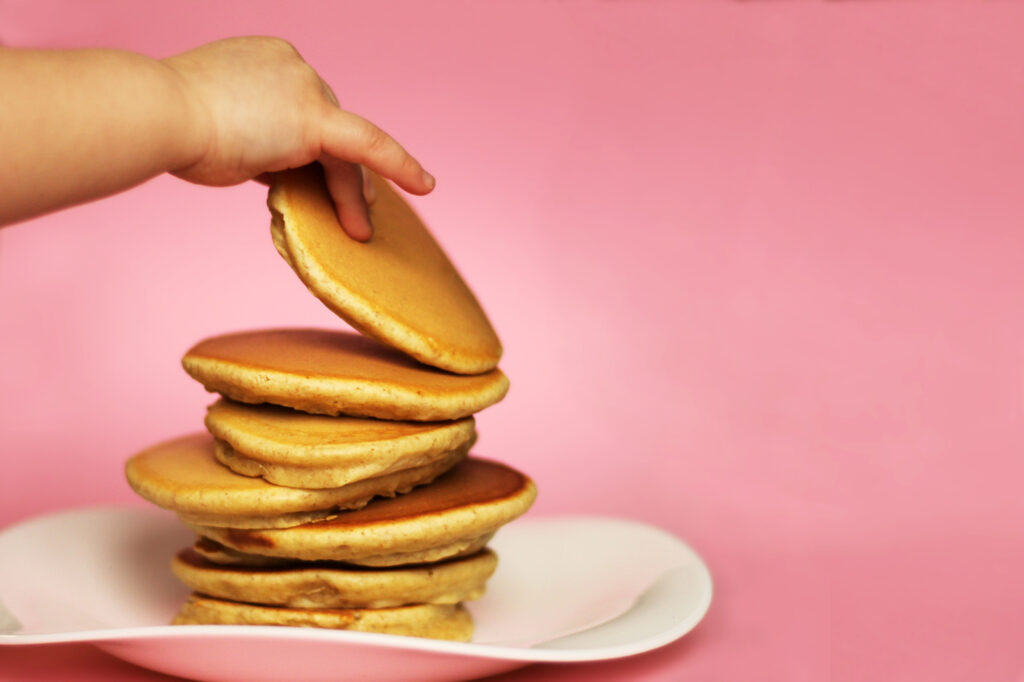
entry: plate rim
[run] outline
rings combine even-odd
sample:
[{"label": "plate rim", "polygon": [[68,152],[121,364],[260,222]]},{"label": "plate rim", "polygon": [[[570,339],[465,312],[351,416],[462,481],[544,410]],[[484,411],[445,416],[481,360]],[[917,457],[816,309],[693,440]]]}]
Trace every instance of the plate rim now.
[{"label": "plate rim", "polygon": [[[662,528],[643,521],[622,517],[578,513],[530,515],[515,522],[517,527],[570,522],[627,525],[654,532],[677,545],[690,559],[686,565],[694,572],[690,579],[700,582],[700,599],[696,607],[677,623],[655,634],[625,644],[580,648],[551,649],[538,647],[542,642],[529,646],[519,646],[438,640],[397,635],[311,628],[286,628],[268,625],[161,625],[122,627],[37,634],[0,633],[0,646],[39,646],[78,643],[91,643],[105,649],[104,644],[147,642],[155,640],[203,638],[210,639],[296,640],[390,649],[410,650],[456,656],[527,663],[600,661],[627,657],[655,649],[675,641],[695,628],[708,612],[714,593],[713,579],[705,561],[684,539]],[[74,507],[50,512],[16,521],[0,530],[0,543],[10,533],[38,523],[86,512],[115,514],[149,512],[155,517],[170,512],[137,505],[124,504]]]}]

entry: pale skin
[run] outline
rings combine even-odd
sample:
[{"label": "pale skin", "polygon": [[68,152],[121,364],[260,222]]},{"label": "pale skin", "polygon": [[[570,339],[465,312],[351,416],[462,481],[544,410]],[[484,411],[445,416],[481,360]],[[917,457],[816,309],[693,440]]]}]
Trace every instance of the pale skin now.
[{"label": "pale skin", "polygon": [[269,173],[320,161],[344,231],[363,242],[373,235],[366,204],[373,201],[372,186],[364,181],[364,167],[379,173],[412,194],[427,194],[436,183],[416,159],[384,131],[356,114],[341,109],[332,90],[287,42],[273,38],[253,37],[221,40],[163,60],[117,50],[31,50],[0,48],[0,205],[0,227],[62,208],[117,193],[166,172],[196,184],[222,186],[265,179]]}]

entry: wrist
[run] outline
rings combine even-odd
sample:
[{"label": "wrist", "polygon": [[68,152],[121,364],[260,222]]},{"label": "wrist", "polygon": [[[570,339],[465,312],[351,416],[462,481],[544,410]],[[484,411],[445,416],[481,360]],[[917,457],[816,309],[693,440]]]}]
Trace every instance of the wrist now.
[{"label": "wrist", "polygon": [[176,57],[157,61],[172,87],[177,103],[177,110],[174,151],[172,165],[167,171],[177,172],[199,164],[207,157],[213,144],[213,133],[212,116],[200,98],[189,85],[188,80],[181,70]]}]

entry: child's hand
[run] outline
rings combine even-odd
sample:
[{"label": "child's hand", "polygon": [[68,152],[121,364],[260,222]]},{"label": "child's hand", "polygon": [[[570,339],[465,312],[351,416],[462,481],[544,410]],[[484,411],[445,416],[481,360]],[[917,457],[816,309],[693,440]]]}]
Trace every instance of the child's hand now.
[{"label": "child's hand", "polygon": [[175,175],[192,182],[209,185],[236,184],[271,172],[319,161],[324,167],[327,183],[337,206],[338,216],[346,232],[355,239],[366,240],[372,235],[365,204],[374,197],[364,195],[360,163],[393,181],[409,192],[423,195],[433,189],[434,179],[392,138],[369,121],[341,109],[331,89],[286,41],[274,38],[252,37],[229,39],[211,43],[162,61],[175,73],[192,115],[195,144],[195,162],[173,171]]}]

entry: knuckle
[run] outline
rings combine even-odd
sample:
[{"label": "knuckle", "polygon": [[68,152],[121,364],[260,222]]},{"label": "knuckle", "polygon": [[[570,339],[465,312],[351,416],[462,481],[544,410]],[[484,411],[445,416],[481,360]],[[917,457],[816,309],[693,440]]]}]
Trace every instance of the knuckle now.
[{"label": "knuckle", "polygon": [[279,37],[272,36],[264,38],[264,39],[268,47],[279,51],[286,54],[297,56],[299,53],[296,47],[289,41]]},{"label": "knuckle", "polygon": [[364,149],[367,155],[372,157],[377,156],[384,152],[388,148],[389,137],[380,129],[372,125],[368,125],[364,133]]}]

